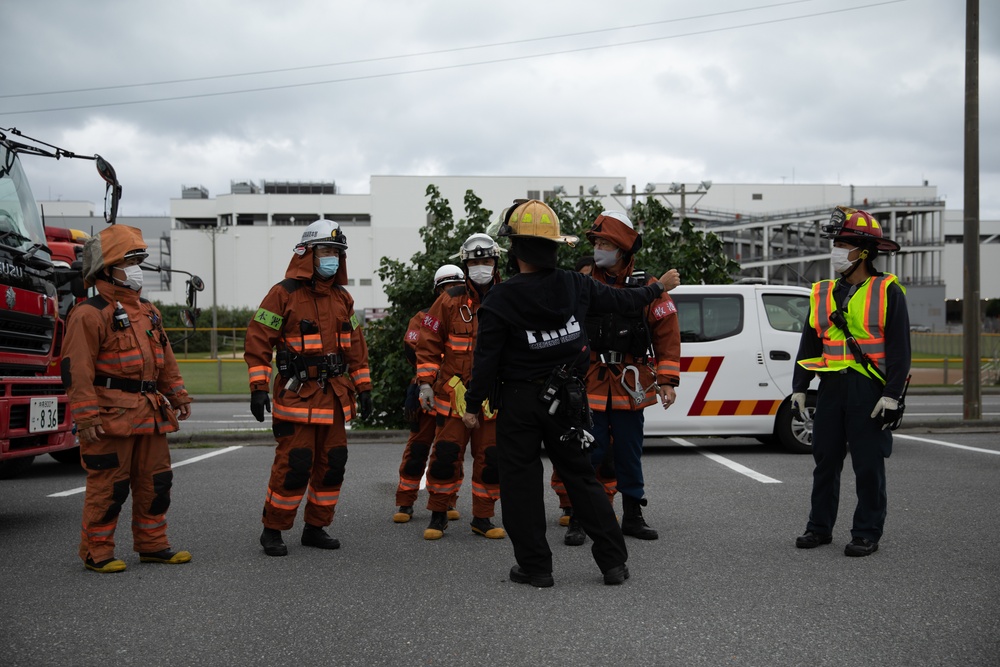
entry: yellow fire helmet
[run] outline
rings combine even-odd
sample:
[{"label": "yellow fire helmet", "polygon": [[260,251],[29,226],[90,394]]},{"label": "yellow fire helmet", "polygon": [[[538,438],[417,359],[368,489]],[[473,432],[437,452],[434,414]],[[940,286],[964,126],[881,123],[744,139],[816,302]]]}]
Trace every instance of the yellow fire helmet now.
[{"label": "yellow fire helmet", "polygon": [[543,202],[536,200],[525,200],[517,199],[503,214],[503,222],[498,232],[498,237],[531,237],[544,238],[559,243],[563,243],[573,247],[580,240],[575,236],[561,234],[559,219],[553,210]]}]

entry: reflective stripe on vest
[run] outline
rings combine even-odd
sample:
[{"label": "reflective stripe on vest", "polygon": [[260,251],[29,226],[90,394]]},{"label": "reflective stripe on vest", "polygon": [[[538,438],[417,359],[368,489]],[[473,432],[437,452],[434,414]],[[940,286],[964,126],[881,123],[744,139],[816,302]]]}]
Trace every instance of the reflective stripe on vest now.
[{"label": "reflective stripe on vest", "polygon": [[[884,331],[888,286],[898,280],[892,273],[870,278],[857,289],[848,302],[846,316],[848,326],[863,351],[884,377],[886,371]],[[814,283],[810,298],[810,324],[815,329],[823,347],[822,357],[800,360],[799,365],[813,372],[838,371],[850,367],[869,378],[873,376],[864,366],[856,361],[846,339],[846,334],[831,322],[830,316],[837,307],[833,297],[835,281],[827,280]]]}]

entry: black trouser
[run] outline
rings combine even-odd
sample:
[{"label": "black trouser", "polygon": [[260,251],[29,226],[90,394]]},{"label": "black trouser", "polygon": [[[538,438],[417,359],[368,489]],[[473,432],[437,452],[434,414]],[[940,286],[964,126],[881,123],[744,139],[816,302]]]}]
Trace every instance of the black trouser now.
[{"label": "black trouser", "polygon": [[623,535],[603,486],[598,482],[588,452],[582,449],[577,441],[561,442],[560,437],[567,431],[547,411],[549,406],[539,400],[540,385],[526,382],[504,382],[501,395],[502,400],[497,423],[497,440],[499,456],[500,493],[504,526],[514,548],[516,561],[523,571],[532,574],[547,574],[552,572],[552,555],[545,537],[546,527],[543,469],[541,447],[543,443],[550,460],[564,484],[573,506],[573,516],[593,542],[592,553],[601,571],[605,572],[626,562],[628,555]]},{"label": "black trouser", "polygon": [[815,462],[810,514],[807,529],[819,534],[831,534],[838,514],[841,473],[848,446],[856,479],[857,504],[853,519],[851,535],[878,542],[882,535],[887,509],[885,459],[891,454],[892,438],[890,429],[882,430],[882,419],[869,416],[882,394],[879,384],[855,371],[849,370],[845,373],[827,371],[820,373],[820,381],[813,427],[813,454]]}]

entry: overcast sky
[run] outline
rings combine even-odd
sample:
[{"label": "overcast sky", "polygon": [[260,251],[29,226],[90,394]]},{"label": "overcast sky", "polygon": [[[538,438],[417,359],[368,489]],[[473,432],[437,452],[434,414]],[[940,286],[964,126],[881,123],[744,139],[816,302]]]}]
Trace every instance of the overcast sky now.
[{"label": "overcast sky", "polygon": [[[0,69],[0,127],[10,127],[78,153],[100,153],[113,164],[124,187],[122,215],[166,215],[184,185],[203,185],[214,196],[227,193],[232,179],[335,181],[342,193],[368,193],[370,175],[460,175],[623,176],[641,189],[648,181],[886,185],[935,185],[951,210],[963,206],[965,11],[964,0],[801,0],[794,2],[722,0],[427,2],[210,0],[158,2],[101,0],[4,0],[4,64]],[[980,0],[980,86],[981,218],[1000,220],[1000,2]],[[91,163],[28,158],[24,161],[38,199],[102,201],[104,189]]]}]

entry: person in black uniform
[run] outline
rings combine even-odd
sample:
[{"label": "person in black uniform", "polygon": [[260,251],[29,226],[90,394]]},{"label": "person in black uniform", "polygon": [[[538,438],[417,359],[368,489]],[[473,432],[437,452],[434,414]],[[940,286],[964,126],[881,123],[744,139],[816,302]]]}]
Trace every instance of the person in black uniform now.
[{"label": "person in black uniform", "polygon": [[832,267],[842,276],[837,281],[825,280],[813,284],[809,317],[803,331],[793,376],[792,410],[805,414],[806,392],[815,373],[821,374],[813,425],[813,454],[815,461],[810,513],[805,533],[796,539],[796,548],[810,549],[832,542],[832,532],[838,513],[841,473],[849,445],[856,481],[857,503],[851,531],[852,540],[845,548],[845,556],[864,557],[877,551],[887,511],[885,460],[892,452],[892,430],[899,424],[911,358],[908,315],[904,289],[893,274],[877,272],[872,262],[880,252],[897,252],[901,246],[882,235],[881,226],[867,211],[838,206],[822,236],[835,242],[831,255]]},{"label": "person in black uniform", "polygon": [[678,273],[672,269],[651,285],[629,290],[613,289],[579,273],[556,269],[558,243],[576,243],[576,237],[560,235],[558,218],[551,208],[538,200],[518,200],[505,212],[498,235],[512,238],[509,254],[512,278],[494,286],[482,303],[471,380],[466,397],[467,411],[462,418],[468,428],[479,426],[478,408],[488,396],[494,406],[499,397],[497,437],[503,522],[512,542],[517,563],[510,571],[510,580],[539,587],[553,586],[552,555],[545,537],[544,483],[541,444],[564,483],[574,507],[574,516],[593,542],[592,552],[607,585],[622,584],[629,576],[625,540],[602,485],[597,480],[586,447],[593,438],[586,432],[589,416],[583,382],[589,360],[589,344],[583,323],[588,310],[621,312],[642,307],[681,282]]}]

